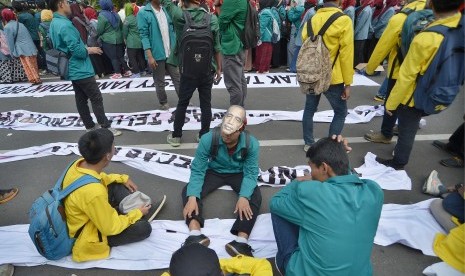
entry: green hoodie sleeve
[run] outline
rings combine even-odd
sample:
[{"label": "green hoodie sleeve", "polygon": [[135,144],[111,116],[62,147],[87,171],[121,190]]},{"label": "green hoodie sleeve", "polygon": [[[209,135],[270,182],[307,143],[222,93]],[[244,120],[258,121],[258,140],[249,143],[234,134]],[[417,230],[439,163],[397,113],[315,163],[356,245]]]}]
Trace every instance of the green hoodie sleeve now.
[{"label": "green hoodie sleeve", "polygon": [[246,159],[243,166],[243,179],[241,184],[241,188],[239,196],[244,197],[250,200],[252,194],[254,190],[257,186],[257,180],[259,172],[259,168],[258,164],[259,160],[259,142],[254,138],[250,136],[250,143]]},{"label": "green hoodie sleeve", "polygon": [[304,182],[300,182],[296,180],[285,186],[278,192],[274,195],[270,201],[270,212],[284,218],[290,222],[299,226],[302,226],[303,223],[302,212],[303,207],[302,207],[299,199],[298,192],[299,185],[311,185],[311,183]]},{"label": "green hoodie sleeve", "polygon": [[191,173],[189,183],[188,182],[186,197],[194,196],[200,199],[201,192],[204,182],[205,175],[207,170],[209,161],[211,144],[211,140],[212,138],[211,133],[206,133],[208,134],[203,135],[200,141],[196,151],[195,157],[191,164]]},{"label": "green hoodie sleeve", "polygon": [[62,32],[64,34],[63,36],[64,44],[67,45],[69,53],[72,53],[73,58],[81,59],[85,59],[89,56],[88,55],[87,49],[83,43],[81,43],[81,39],[80,35],[77,30],[73,25],[68,25],[71,27],[68,27],[66,31]]}]

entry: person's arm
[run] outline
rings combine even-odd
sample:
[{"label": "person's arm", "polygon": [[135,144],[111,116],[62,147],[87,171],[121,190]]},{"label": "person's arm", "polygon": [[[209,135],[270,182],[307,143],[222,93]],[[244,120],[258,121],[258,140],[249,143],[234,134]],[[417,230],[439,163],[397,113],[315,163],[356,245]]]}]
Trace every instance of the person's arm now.
[{"label": "person's arm", "polygon": [[12,56],[13,56],[13,53],[15,50],[14,38],[15,34],[14,30],[8,25],[4,30],[5,35],[8,46],[9,49]]},{"label": "person's arm", "polygon": [[242,275],[245,274],[253,276],[273,276],[273,271],[271,265],[269,261],[265,259],[260,259],[247,256],[236,256],[236,257],[225,259],[220,259],[220,265],[221,269],[224,273],[229,275],[230,273]]},{"label": "person's arm", "polygon": [[[272,17],[271,12],[265,11],[264,11],[260,13],[259,17],[260,33],[261,33],[260,36],[261,41],[263,42],[266,35],[269,34],[270,30],[269,32],[270,24],[272,27]],[[270,36],[271,38],[271,33]]]},{"label": "person's arm", "polygon": [[176,5],[170,0],[160,0],[161,3],[171,17],[173,22],[178,22],[180,18],[183,18],[183,11],[180,7]]},{"label": "person's arm", "polygon": [[76,28],[72,27],[68,28],[62,32],[62,37],[64,41],[65,45],[67,45],[68,51],[69,54],[78,59],[86,59],[88,56],[88,50],[85,45],[81,42],[81,38],[80,34]]},{"label": "person's arm", "polygon": [[443,39],[443,36],[435,33],[422,33],[414,37],[407,54],[399,70],[399,77],[388,98],[385,108],[390,111],[396,110],[400,104],[405,103],[412,97],[416,86],[416,82],[419,75],[426,70],[434,57]]},{"label": "person's arm", "polygon": [[363,10],[357,18],[355,26],[354,34],[354,38],[357,39],[361,32],[365,29],[367,24],[370,25],[370,19],[371,19],[368,11],[364,10]]},{"label": "person's arm", "polygon": [[394,47],[397,47],[397,43],[399,39],[400,32],[405,18],[405,14],[397,14],[390,19],[388,24],[385,30],[377,44],[372,54],[366,67],[366,73],[369,75],[373,75],[375,70],[388,55]]},{"label": "person's arm", "polygon": [[344,17],[339,20],[345,20],[340,23],[344,23],[340,38],[339,39],[339,55],[338,59],[340,60],[341,70],[344,83],[346,87],[351,85],[353,82],[354,68],[353,70],[354,50],[354,36],[350,18]]},{"label": "person's arm", "polygon": [[312,183],[307,181],[304,182],[294,181],[285,186],[271,198],[269,205],[271,213],[279,216],[286,219],[288,221],[299,226],[303,225],[304,215],[302,211],[303,210],[302,205],[299,198],[299,185],[312,185]]},{"label": "person's arm", "polygon": [[128,181],[129,177],[128,175],[124,174],[111,174],[101,173],[102,180],[103,184],[107,186],[113,183],[125,184]]},{"label": "person's arm", "polygon": [[191,173],[188,186],[187,185],[187,190],[186,197],[193,196],[200,199],[202,197],[200,196],[205,177],[206,172],[208,168],[210,153],[211,141],[206,141],[209,139],[201,139],[196,151],[195,157],[191,164]]},{"label": "person's arm", "polygon": [[394,14],[394,9],[390,8],[380,17],[378,23],[373,28],[375,34],[381,32],[383,32],[387,25],[390,19]]},{"label": "person's arm", "polygon": [[[224,32],[228,28],[231,23],[231,22],[236,16],[238,12],[242,12],[242,10],[238,9],[236,1],[229,0],[225,0],[222,5],[221,8],[221,12],[219,16],[219,27],[221,32]],[[249,5],[248,2],[247,5]]]},{"label": "person's arm", "polygon": [[243,179],[241,185],[241,189],[239,195],[241,197],[248,198],[246,199],[250,200],[254,190],[257,186],[257,180],[259,172],[259,168],[258,164],[259,160],[259,144],[258,140],[253,139],[250,136],[250,143],[246,159],[243,166]]},{"label": "person's arm", "polygon": [[214,47],[215,53],[214,57],[217,67],[216,73],[215,80],[218,80],[220,78],[222,70],[222,60],[220,38],[219,31],[218,18],[214,15],[212,15],[211,20],[211,28],[214,38]]}]

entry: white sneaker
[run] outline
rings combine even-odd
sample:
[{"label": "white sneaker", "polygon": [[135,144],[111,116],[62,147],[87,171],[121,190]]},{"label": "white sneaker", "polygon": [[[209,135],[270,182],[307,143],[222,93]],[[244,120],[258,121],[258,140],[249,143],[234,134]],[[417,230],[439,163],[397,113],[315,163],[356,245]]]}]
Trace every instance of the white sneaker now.
[{"label": "white sneaker", "polygon": [[438,196],[442,194],[440,187],[444,185],[442,183],[438,177],[438,172],[434,169],[430,174],[429,176],[422,187],[423,193],[429,194],[434,196]]},{"label": "white sneaker", "polygon": [[165,111],[169,110],[170,107],[168,103],[166,103],[161,105],[160,104],[160,109]]},{"label": "white sneaker", "polygon": [[114,128],[110,128],[112,127],[108,128],[108,130],[110,130],[113,134],[114,136],[118,136],[122,135],[122,132]]},{"label": "white sneaker", "polygon": [[306,152],[307,152],[311,146],[312,145],[304,145],[303,149],[305,153]]}]

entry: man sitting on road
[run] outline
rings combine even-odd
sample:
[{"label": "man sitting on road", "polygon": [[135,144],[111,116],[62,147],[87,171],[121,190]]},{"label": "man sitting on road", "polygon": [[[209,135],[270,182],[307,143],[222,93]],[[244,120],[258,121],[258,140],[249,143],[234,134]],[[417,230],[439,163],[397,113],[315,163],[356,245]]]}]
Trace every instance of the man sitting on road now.
[{"label": "man sitting on road", "polygon": [[313,144],[307,152],[307,156],[311,170],[311,177],[304,177],[290,183],[273,196],[270,202],[271,217],[278,249],[275,262],[279,270],[287,275],[372,275],[372,268],[370,257],[383,203],[383,192],[377,184],[370,180],[361,179],[350,171],[348,155],[345,151],[343,144],[330,138],[324,138]]},{"label": "man sitting on road", "polygon": [[230,186],[239,196],[234,213],[238,213],[237,218],[231,230],[232,235],[238,235],[236,240],[226,244],[226,250],[231,256],[242,255],[252,256],[252,250],[247,241],[257,218],[262,200],[260,191],[257,185],[259,150],[259,143],[256,138],[244,131],[246,123],[246,112],[243,107],[232,105],[224,116],[221,128],[214,129],[201,137],[191,168],[191,173],[189,182],[183,190],[182,196],[184,207],[183,214],[190,231],[190,235],[183,244],[200,243],[208,247],[210,241],[200,230],[204,224],[204,219],[202,215],[202,199],[215,190],[225,185]]},{"label": "man sitting on road", "polygon": [[63,182],[63,188],[65,188],[77,179],[86,174],[97,178],[101,182],[88,184],[72,192],[64,201],[67,224],[70,237],[77,237],[72,250],[72,257],[74,261],[80,262],[99,259],[104,259],[109,256],[111,247],[127,244],[143,240],[150,236],[152,230],[150,223],[164,204],[164,198],[159,204],[147,204],[131,210],[122,215],[117,209],[121,202],[137,190],[137,186],[127,175],[119,174],[106,174],[102,171],[110,162],[114,154],[114,137],[111,131],[105,128],[101,128],[84,134],[79,140],[78,145],[80,154],[84,157],[74,162],[67,172]]}]

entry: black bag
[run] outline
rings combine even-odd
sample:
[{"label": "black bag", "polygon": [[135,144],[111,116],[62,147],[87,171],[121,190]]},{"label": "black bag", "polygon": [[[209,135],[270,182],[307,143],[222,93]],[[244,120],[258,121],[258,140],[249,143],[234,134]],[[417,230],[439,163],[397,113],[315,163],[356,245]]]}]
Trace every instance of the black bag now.
[{"label": "black bag", "polygon": [[261,36],[260,29],[260,24],[257,11],[248,0],[247,14],[245,22],[244,29],[241,33],[241,40],[243,44],[245,49],[250,49],[256,47]]},{"label": "black bag", "polygon": [[185,25],[180,40],[179,56],[180,58],[180,73],[185,76],[191,78],[195,78],[204,77],[212,72],[212,61],[214,50],[214,40],[210,25],[211,19],[211,15],[205,12],[205,15],[202,22],[194,23],[190,14],[188,11],[184,11]]},{"label": "black bag", "polygon": [[63,52],[60,51],[55,49],[51,49],[47,51],[46,52],[46,57],[47,69],[53,74],[59,76],[63,79],[65,79],[68,75],[69,60],[69,56]]}]

